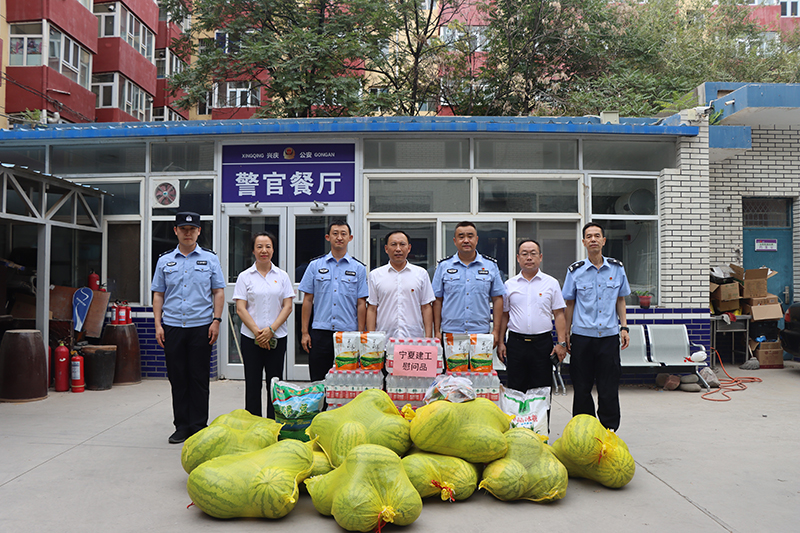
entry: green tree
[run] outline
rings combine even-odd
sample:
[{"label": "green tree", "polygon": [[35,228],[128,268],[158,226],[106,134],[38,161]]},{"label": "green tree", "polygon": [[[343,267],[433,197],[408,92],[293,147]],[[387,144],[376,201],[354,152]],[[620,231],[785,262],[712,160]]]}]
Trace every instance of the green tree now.
[{"label": "green tree", "polygon": [[653,0],[640,4],[630,1],[616,5],[617,27],[624,29],[614,43],[614,53],[609,56],[608,68],[597,76],[579,76],[562,109],[567,114],[596,114],[605,109],[619,110],[622,115],[652,116],[663,110],[673,110],[681,97],[706,81],[769,82],[798,82],[800,69],[796,35],[792,34],[776,37],[756,22],[742,1],[730,0],[711,1]]},{"label": "green tree", "polygon": [[253,91],[263,90],[265,97],[260,103],[259,115],[273,117],[297,117],[359,115],[370,113],[375,105],[371,94],[364,91],[363,59],[383,38],[380,32],[387,4],[373,0],[166,0],[163,4],[177,21],[191,11],[192,28],[171,45],[177,49],[198,56],[190,67],[170,78],[170,89],[179,96],[178,105],[186,109],[204,100],[207,94],[231,81],[248,83]]},{"label": "green tree", "polygon": [[558,113],[570,93],[575,79],[581,77],[590,78],[603,72],[616,52],[615,39],[621,31],[618,27],[614,6],[606,0],[492,0],[481,4],[488,22],[486,52],[477,82],[482,90],[483,108],[486,114],[519,115]]},{"label": "green tree", "polygon": [[463,14],[468,5],[466,0],[397,0],[387,3],[380,28],[374,32],[381,37],[371,42],[378,45],[369,49],[364,62],[364,68],[374,90],[380,91],[381,114],[414,116],[427,111],[435,111],[440,98],[442,75],[441,57],[452,43],[440,36],[440,28],[448,26]]}]

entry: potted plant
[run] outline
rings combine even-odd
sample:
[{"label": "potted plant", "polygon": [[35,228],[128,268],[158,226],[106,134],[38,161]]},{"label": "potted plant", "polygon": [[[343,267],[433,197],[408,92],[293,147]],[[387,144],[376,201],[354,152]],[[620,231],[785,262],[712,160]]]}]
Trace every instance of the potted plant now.
[{"label": "potted plant", "polygon": [[646,309],[650,307],[652,295],[649,291],[642,290],[632,291],[637,296],[638,296],[640,308]]}]

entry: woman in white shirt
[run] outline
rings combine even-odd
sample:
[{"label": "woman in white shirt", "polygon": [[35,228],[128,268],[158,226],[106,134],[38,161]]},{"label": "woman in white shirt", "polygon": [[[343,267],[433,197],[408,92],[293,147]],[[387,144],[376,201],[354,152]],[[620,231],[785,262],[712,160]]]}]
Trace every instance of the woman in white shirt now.
[{"label": "woman in white shirt", "polygon": [[267,417],[274,419],[275,415],[269,388],[272,377],[282,379],[288,332],[286,321],[292,310],[294,291],[287,273],[272,264],[276,241],[273,235],[267,232],[255,233],[252,240],[255,264],[238,275],[233,297],[238,315],[243,323],[241,330],[241,349],[245,372],[245,409],[253,415],[262,416],[262,375],[266,371],[267,393]]}]

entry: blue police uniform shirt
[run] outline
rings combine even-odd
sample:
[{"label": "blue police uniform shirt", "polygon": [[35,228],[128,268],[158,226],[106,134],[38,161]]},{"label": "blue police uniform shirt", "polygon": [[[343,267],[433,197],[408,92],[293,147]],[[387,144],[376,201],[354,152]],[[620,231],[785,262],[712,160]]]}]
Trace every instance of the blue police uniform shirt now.
[{"label": "blue police uniform shirt", "polygon": [[441,316],[441,331],[447,333],[490,333],[491,314],[490,303],[492,297],[505,295],[505,288],[496,263],[492,260],[477,253],[476,259],[466,266],[456,254],[440,261],[437,266],[432,283],[434,294],[437,298],[443,298]]},{"label": "blue police uniform shirt", "polygon": [[311,261],[305,272],[298,288],[301,292],[314,295],[313,305],[314,317],[311,329],[337,331],[358,331],[357,307],[359,298],[367,298],[368,291],[366,267],[347,253],[338,261],[329,253]]},{"label": "blue police uniform shirt", "polygon": [[198,245],[186,257],[181,253],[178,247],[161,255],[158,260],[151,285],[151,291],[164,293],[162,324],[175,327],[195,327],[208,325],[212,322],[214,315],[212,289],[220,289],[226,286],[225,281],[218,258],[214,252],[204,249]]},{"label": "blue police uniform shirt", "polygon": [[595,267],[588,259],[574,263],[568,269],[562,291],[563,300],[575,300],[572,322],[572,333],[594,337],[605,337],[619,334],[619,324],[616,309],[617,298],[629,295],[631,292],[625,271],[621,262],[615,259],[603,257],[603,263],[600,268]]}]

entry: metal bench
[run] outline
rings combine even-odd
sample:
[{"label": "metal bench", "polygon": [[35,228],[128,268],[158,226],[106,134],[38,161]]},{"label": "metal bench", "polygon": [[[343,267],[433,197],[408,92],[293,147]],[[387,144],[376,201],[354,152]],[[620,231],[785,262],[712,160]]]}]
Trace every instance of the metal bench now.
[{"label": "metal bench", "polygon": [[[647,344],[645,336],[645,327],[641,325],[629,325],[629,346],[625,349],[620,351],[620,364],[623,369],[630,369],[635,368],[650,371],[659,370],[666,366],[672,366],[658,360],[650,360],[647,355]],[[558,395],[559,384],[563,394],[566,394],[563,379],[561,375],[561,365],[569,363],[570,354],[567,354],[563,362],[555,366],[553,371],[554,393]],[[686,351],[689,352],[689,344],[685,326],[679,325],[678,327],[683,329],[683,335],[686,339]],[[659,347],[659,353],[664,352],[664,357],[668,357],[669,351],[665,351],[660,342]],[[651,354],[655,353],[653,349],[651,339]],[[651,326],[647,326],[649,335]],[[698,363],[692,363],[697,369]],[[675,336],[676,332],[667,334]],[[657,330],[657,335],[660,335],[660,330]],[[667,327],[675,327],[671,325]]]},{"label": "metal bench", "polygon": [[647,335],[649,339],[650,352],[653,362],[658,363],[663,370],[673,369],[684,372],[692,371],[698,376],[700,383],[709,391],[709,386],[700,374],[698,369],[704,363],[693,361],[691,357],[693,351],[705,351],[705,347],[690,342],[686,326],[681,324],[659,324],[657,325],[647,325]]}]

